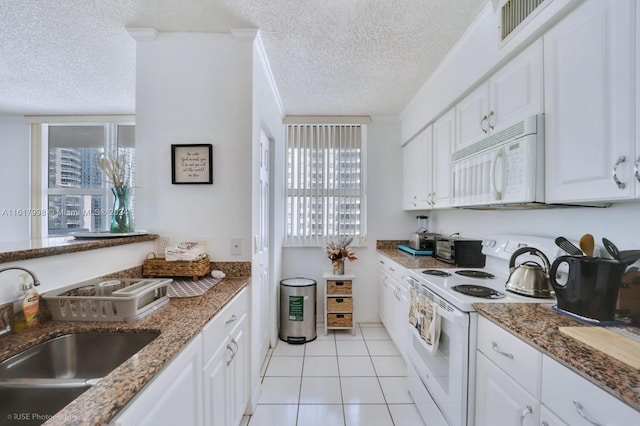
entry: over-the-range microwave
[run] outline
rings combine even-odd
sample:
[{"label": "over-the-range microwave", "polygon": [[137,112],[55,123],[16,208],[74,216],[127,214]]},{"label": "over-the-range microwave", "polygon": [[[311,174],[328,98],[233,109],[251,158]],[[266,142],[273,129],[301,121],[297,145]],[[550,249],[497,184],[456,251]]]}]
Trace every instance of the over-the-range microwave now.
[{"label": "over-the-range microwave", "polygon": [[523,207],[544,203],[544,114],[529,117],[514,125],[451,154],[450,172],[451,176],[451,206],[456,207],[496,207],[500,206]]}]

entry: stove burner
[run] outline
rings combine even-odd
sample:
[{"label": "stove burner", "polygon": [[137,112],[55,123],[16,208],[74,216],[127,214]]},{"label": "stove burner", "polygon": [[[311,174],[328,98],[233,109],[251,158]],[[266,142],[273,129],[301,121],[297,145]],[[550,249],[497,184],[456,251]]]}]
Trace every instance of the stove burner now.
[{"label": "stove burner", "polygon": [[451,275],[450,273],[442,270],[431,269],[427,269],[422,271],[423,274],[432,275],[434,276],[447,277]]},{"label": "stove burner", "polygon": [[480,270],[459,270],[454,273],[465,277],[480,278],[488,278],[490,279],[495,277],[491,274],[487,272]]},{"label": "stove burner", "polygon": [[466,295],[482,298],[491,299],[499,299],[505,297],[505,294],[502,293],[487,287],[476,285],[457,285],[452,287],[452,289]]}]

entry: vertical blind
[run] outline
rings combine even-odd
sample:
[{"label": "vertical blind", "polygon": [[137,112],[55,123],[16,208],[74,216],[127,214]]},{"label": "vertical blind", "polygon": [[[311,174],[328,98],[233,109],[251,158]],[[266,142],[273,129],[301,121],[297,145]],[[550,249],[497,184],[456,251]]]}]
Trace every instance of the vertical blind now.
[{"label": "vertical blind", "polygon": [[364,199],[365,191],[363,176],[363,134],[367,126],[359,124],[286,124],[287,159],[286,234],[286,244],[297,246],[318,246],[347,237],[354,239],[352,245],[364,245],[366,236]]}]

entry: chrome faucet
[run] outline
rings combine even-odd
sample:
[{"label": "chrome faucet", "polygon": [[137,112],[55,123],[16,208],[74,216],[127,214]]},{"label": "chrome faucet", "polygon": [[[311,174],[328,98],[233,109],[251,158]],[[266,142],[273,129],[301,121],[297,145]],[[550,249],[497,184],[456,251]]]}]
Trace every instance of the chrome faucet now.
[{"label": "chrome faucet", "polygon": [[[0,337],[11,333],[11,322],[10,322],[8,310],[5,310],[2,316],[2,318],[4,325],[4,329],[0,329]],[[33,272],[27,269],[22,267],[14,266],[0,269],[0,273],[10,270],[21,270],[26,272],[32,277],[34,286],[39,286],[40,282],[36,276]]]}]

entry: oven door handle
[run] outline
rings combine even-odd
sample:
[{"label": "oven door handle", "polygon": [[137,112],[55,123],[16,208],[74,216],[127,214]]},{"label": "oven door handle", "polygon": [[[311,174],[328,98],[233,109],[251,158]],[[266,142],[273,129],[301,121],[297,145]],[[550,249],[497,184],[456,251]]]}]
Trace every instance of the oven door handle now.
[{"label": "oven door handle", "polygon": [[465,328],[469,328],[469,322],[468,315],[451,306],[439,297],[429,290],[417,280],[415,278],[408,276],[403,276],[404,281],[415,288],[420,292],[422,290],[426,290],[428,294],[428,299],[437,302],[438,306],[437,310],[437,314],[442,317],[451,322],[457,326],[461,326]]}]

